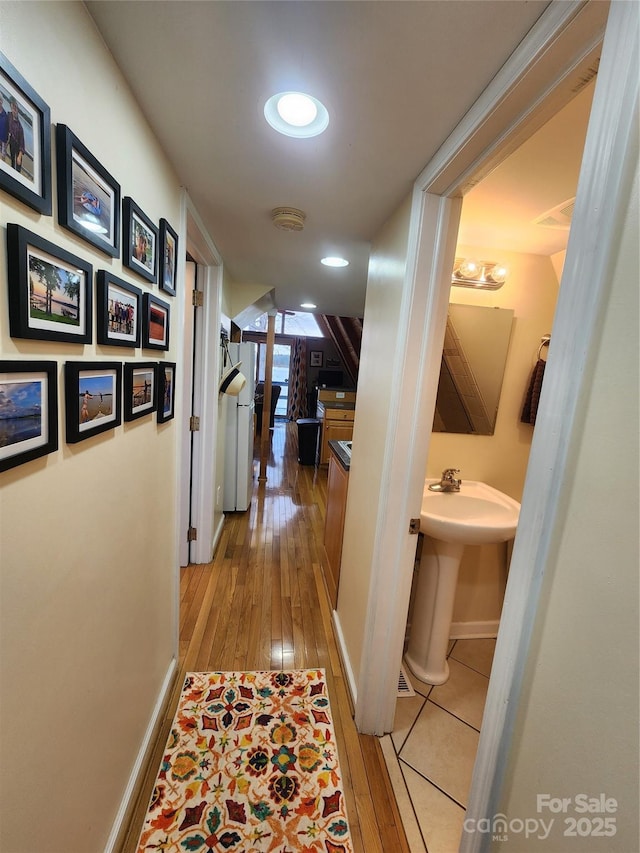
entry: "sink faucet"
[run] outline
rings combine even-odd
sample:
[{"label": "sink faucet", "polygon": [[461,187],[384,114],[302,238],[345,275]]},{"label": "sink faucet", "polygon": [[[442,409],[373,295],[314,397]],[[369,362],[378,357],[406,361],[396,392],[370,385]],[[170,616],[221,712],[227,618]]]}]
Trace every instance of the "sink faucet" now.
[{"label": "sink faucet", "polygon": [[460,473],[460,469],[448,468],[443,471],[440,483],[430,485],[429,489],[433,491],[450,492],[459,492],[462,481],[461,479],[457,479],[455,475]]}]

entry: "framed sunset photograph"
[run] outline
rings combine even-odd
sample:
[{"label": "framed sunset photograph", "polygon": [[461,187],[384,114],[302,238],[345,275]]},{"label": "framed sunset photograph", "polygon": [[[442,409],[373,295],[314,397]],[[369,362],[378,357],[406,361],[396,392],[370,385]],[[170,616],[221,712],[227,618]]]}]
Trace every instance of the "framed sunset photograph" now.
[{"label": "framed sunset photograph", "polygon": [[135,348],[140,345],[141,337],[142,301],[142,291],[134,286],[105,270],[99,270],[96,277],[97,283],[97,340],[99,344]]},{"label": "framed sunset photograph", "polygon": [[86,344],[92,342],[92,316],[93,268],[91,264],[20,226],[9,222],[7,226],[7,254],[10,333],[12,337]]},{"label": "framed sunset photograph", "polygon": [[58,449],[57,363],[49,361],[4,361],[0,362],[0,473],[50,453]]},{"label": "framed sunset photograph", "polygon": [[142,347],[160,350],[168,350],[169,344],[170,308],[168,304],[149,293],[144,294],[143,324]]},{"label": "framed sunset photograph", "polygon": [[125,363],[124,368],[124,421],[131,421],[152,413],[156,407],[157,386],[156,363],[151,361],[146,363]]},{"label": "framed sunset photograph", "polygon": [[121,424],[122,376],[122,364],[114,362],[66,362],[65,367],[65,403],[66,441],[70,444],[82,441],[92,436],[112,429]]},{"label": "framed sunset photograph", "polygon": [[0,52],[0,125],[7,130],[0,135],[0,187],[36,211],[44,215],[52,214],[50,110],[48,106],[4,55]]},{"label": "framed sunset photograph", "polygon": [[120,235],[120,186],[101,164],[66,125],[57,125],[56,132],[58,199],[58,217],[60,224],[111,257],[119,257]]}]

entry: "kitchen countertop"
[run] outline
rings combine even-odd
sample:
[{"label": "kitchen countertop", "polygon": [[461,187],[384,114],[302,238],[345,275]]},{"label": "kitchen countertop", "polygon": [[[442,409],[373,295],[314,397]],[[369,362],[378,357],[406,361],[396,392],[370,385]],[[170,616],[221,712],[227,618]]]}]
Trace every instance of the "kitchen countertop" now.
[{"label": "kitchen countertop", "polygon": [[328,445],[333,454],[344,470],[349,471],[350,469],[351,453],[351,442],[348,442],[340,440],[329,440]]}]

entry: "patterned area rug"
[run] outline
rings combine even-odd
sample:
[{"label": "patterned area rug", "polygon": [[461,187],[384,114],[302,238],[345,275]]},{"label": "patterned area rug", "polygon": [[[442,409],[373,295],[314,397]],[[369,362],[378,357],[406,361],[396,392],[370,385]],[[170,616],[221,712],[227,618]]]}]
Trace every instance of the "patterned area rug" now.
[{"label": "patterned area rug", "polygon": [[283,672],[220,672],[187,674],[137,850],[183,853],[190,851],[210,851],[300,853],[353,853],[324,670],[300,670]]}]

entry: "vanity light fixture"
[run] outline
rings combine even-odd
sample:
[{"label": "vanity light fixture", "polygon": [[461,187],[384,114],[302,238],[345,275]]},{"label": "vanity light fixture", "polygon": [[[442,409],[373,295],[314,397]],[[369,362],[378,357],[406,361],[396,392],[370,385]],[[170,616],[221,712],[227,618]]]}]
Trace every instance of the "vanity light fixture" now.
[{"label": "vanity light fixture", "polygon": [[275,94],[266,101],[264,108],[264,115],[270,126],[280,133],[295,138],[308,138],[319,135],[326,129],[329,123],[329,114],[324,105],[317,99],[304,93],[288,91]]},{"label": "vanity light fixture", "polygon": [[341,257],[330,256],[321,259],[321,263],[326,266],[337,268],[349,266],[349,261]]},{"label": "vanity light fixture", "polygon": [[508,270],[503,264],[486,261],[478,261],[462,258],[456,258],[452,276],[452,285],[493,290],[501,288],[506,281]]}]

